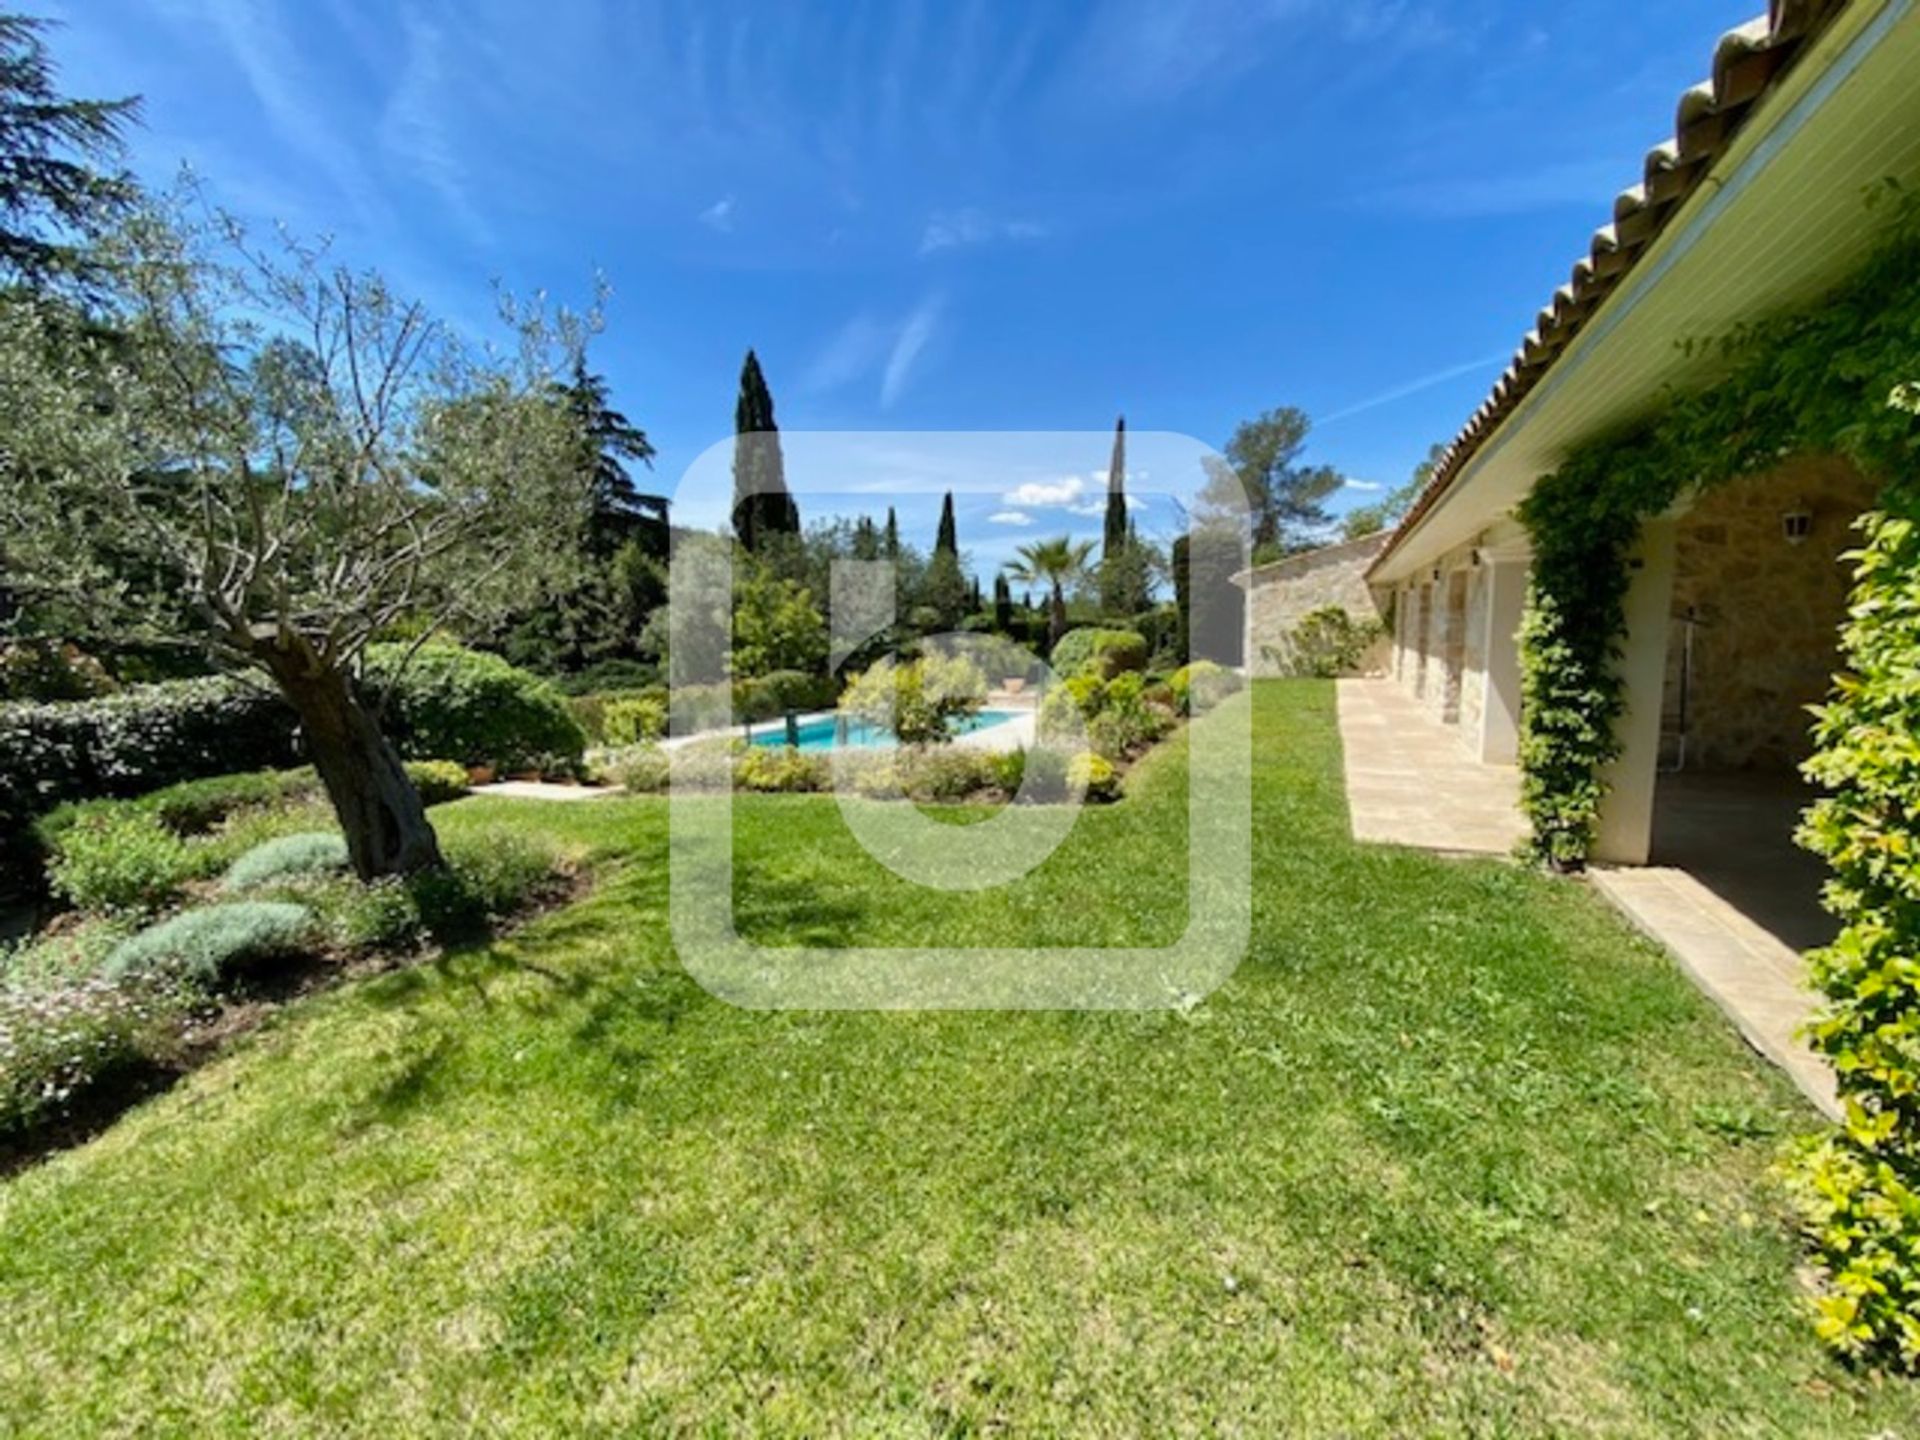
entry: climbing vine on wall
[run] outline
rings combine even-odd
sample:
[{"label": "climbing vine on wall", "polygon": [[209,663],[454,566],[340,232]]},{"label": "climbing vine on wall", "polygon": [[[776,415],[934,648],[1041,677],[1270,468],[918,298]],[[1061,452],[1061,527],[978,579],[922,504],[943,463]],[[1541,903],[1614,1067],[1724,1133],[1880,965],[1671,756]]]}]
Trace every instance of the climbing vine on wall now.
[{"label": "climbing vine on wall", "polygon": [[1823,1339],[1845,1353],[1920,1370],[1920,225],[1911,199],[1889,192],[1898,212],[1887,243],[1820,308],[1756,326],[1697,349],[1719,378],[1707,388],[1671,396],[1655,418],[1580,450],[1538,486],[1522,510],[1536,553],[1522,639],[1524,796],[1539,856],[1559,868],[1578,868],[1591,848],[1622,695],[1617,672],[1631,547],[1641,524],[1683,495],[1767,468],[1794,452],[1840,453],[1882,482],[1879,506],[1860,521],[1863,538],[1833,696],[1816,714],[1810,777],[1826,788],[1799,836],[1833,868],[1826,901],[1843,926],[1835,944],[1810,956],[1810,977],[1825,1001],[1808,1037],[1833,1063],[1847,1116],[1841,1131],[1800,1146],[1785,1167],[1823,1278],[1816,1325]]},{"label": "climbing vine on wall", "polygon": [[1630,551],[1642,523],[1682,495],[1768,468],[1794,452],[1834,452],[1883,477],[1901,474],[1915,454],[1915,415],[1887,401],[1920,367],[1920,206],[1890,187],[1883,200],[1897,209],[1890,240],[1822,306],[1690,346],[1715,383],[1667,396],[1656,416],[1578,449],[1536,487],[1519,512],[1535,549],[1529,597],[1521,634],[1523,796],[1539,858],[1561,869],[1579,868],[1591,849],[1602,793],[1599,773],[1617,752],[1612,730],[1622,702],[1618,672]]}]

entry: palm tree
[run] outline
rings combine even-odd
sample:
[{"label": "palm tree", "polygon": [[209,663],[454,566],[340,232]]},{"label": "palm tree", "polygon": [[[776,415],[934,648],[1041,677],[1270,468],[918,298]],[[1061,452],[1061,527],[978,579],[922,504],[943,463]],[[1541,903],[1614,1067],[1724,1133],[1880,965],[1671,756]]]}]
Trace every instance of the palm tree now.
[{"label": "palm tree", "polygon": [[1057,646],[1067,625],[1065,589],[1085,575],[1094,546],[1092,541],[1075,542],[1068,535],[1054,539],[1034,542],[1020,547],[1007,568],[1013,578],[1027,584],[1042,584],[1050,587],[1049,647]]}]

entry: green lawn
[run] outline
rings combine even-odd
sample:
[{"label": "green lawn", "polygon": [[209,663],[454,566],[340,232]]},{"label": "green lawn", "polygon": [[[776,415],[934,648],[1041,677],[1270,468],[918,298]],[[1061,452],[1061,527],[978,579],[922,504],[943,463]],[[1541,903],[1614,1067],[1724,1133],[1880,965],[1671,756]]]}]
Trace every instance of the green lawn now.
[{"label": "green lawn", "polygon": [[[1330,687],[1285,681],[1259,688],[1255,949],[1227,987],[1185,1014],[747,1013],[712,1000],[679,970],[665,938],[665,804],[463,802],[436,813],[449,829],[503,815],[589,845],[601,858],[596,894],[501,946],[308,1001],[97,1141],[0,1186],[0,1431],[28,1434],[1096,1434],[1871,1434],[1920,1426],[1917,1392],[1850,1375],[1822,1357],[1796,1309],[1794,1241],[1766,1171],[1777,1144],[1815,1118],[1673,969],[1579,888],[1512,869],[1353,846],[1346,838]],[[742,798],[740,908],[756,934],[891,941],[1157,939],[1179,927],[1181,755],[1177,744],[1146,764],[1124,804],[1085,815],[1066,849],[1017,888],[982,899],[918,899],[857,856],[829,798]]]}]

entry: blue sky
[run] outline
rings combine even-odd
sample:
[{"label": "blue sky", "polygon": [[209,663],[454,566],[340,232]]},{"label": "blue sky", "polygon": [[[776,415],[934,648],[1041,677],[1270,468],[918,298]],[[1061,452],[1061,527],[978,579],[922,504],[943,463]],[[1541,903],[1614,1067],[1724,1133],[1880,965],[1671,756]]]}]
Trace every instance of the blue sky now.
[{"label": "blue sky", "polygon": [[[343,259],[377,266],[452,319],[484,328],[493,282],[584,301],[597,269],[614,290],[593,362],[659,447],[663,489],[729,429],[740,356],[757,347],[785,429],[1107,431],[1122,410],[1132,426],[1222,442],[1239,418],[1290,403],[1318,417],[1311,456],[1356,478],[1342,505],[1397,482],[1472,410],[1652,144],[1669,134],[1679,92],[1705,75],[1716,36],[1760,9],[1759,0],[1115,0],[1073,4],[916,0],[741,4],[710,0],[282,0],[89,0],[39,7],[66,25],[53,43],[70,90],[147,97],[134,163],[156,181],[191,163],[217,200],[246,215],[332,235]],[[1021,539],[1100,527],[1086,490],[1105,465],[1105,438],[1090,438],[1086,465],[961,498],[960,541],[988,572]],[[927,545],[937,501],[902,481],[901,523]]]}]

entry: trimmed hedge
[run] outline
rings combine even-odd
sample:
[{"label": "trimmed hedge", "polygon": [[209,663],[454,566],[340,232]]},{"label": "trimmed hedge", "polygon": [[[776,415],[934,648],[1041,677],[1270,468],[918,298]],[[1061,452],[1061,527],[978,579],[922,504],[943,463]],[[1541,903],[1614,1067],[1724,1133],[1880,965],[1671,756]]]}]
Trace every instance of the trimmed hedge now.
[{"label": "trimmed hedge", "polygon": [[215,676],[136,687],[112,696],[73,702],[0,704],[0,877],[31,882],[45,858],[31,831],[33,818],[69,800],[139,795],[180,782],[247,769],[280,768],[298,763],[295,715],[273,690],[237,677]]},{"label": "trimmed hedge", "polygon": [[587,746],[587,736],[556,686],[496,656],[448,644],[423,645],[409,659],[405,645],[373,646],[368,657],[369,679],[375,687],[398,667],[400,674],[390,693],[382,723],[403,757],[448,759],[466,766],[489,766],[506,773],[528,770],[569,772],[576,768]]}]

